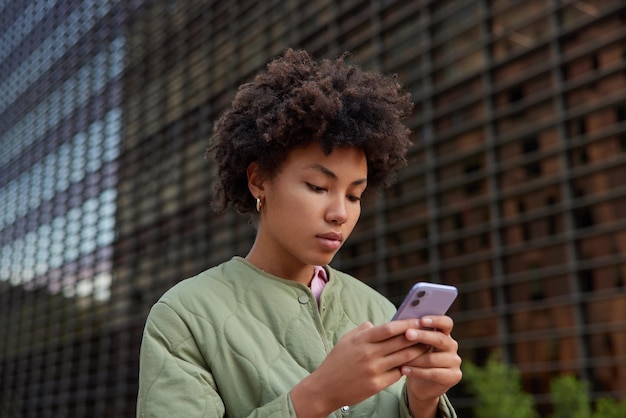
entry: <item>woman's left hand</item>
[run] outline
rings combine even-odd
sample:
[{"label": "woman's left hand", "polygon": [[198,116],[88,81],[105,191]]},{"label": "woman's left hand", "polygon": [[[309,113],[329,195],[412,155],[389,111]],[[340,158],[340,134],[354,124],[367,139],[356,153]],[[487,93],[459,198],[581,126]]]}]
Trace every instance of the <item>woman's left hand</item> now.
[{"label": "woman's left hand", "polygon": [[432,347],[428,351],[401,367],[401,373],[407,377],[407,392],[409,400],[409,405],[415,417],[422,416],[423,410],[431,410],[438,402],[439,397],[444,394],[452,387],[460,382],[462,376],[461,367],[461,359],[457,352],[459,344],[452,338],[451,333],[454,324],[451,318],[447,316],[428,316],[420,320],[421,330],[406,331],[405,338]]}]

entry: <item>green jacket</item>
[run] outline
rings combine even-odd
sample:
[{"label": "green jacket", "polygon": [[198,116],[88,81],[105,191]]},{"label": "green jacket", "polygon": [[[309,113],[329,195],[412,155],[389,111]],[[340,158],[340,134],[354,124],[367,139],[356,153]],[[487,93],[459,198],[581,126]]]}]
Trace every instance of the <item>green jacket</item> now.
[{"label": "green jacket", "polygon": [[[289,396],[290,389],[317,368],[340,337],[360,324],[368,320],[377,325],[389,321],[396,309],[388,300],[357,279],[329,267],[329,281],[322,294],[319,308],[309,288],[299,283],[281,279],[266,273],[239,257],[233,259],[174,286],[154,305],[146,322],[140,356],[140,372],[137,417],[268,417],[281,418],[296,417]],[[402,380],[346,411],[337,411],[333,417],[409,417]],[[445,396],[439,401],[443,417],[455,417],[454,411]]]}]

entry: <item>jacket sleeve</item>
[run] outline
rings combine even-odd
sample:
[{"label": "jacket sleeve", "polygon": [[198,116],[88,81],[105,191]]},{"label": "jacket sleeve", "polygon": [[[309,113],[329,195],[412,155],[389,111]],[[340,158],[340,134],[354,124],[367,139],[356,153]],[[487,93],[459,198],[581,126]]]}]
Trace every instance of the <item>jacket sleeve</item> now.
[{"label": "jacket sleeve", "polygon": [[[457,418],[456,413],[451,403],[445,394],[439,398],[438,413],[438,418]],[[411,413],[408,406],[408,399],[405,385],[402,391],[401,413],[400,414],[402,418],[412,418],[413,415]]]},{"label": "jacket sleeve", "polygon": [[[182,416],[192,418],[196,417],[221,418],[225,416],[225,406],[220,396],[214,379],[208,368],[192,334],[183,319],[166,303],[158,302],[152,309],[145,325],[140,353],[139,388],[137,403],[137,418]],[[284,394],[252,412],[248,417],[297,418],[288,394]]]},{"label": "jacket sleeve", "polygon": [[457,418],[457,415],[450,401],[446,395],[444,395],[440,397],[439,404],[439,416],[442,418]]},{"label": "jacket sleeve", "polygon": [[139,386],[137,405],[137,417],[168,417],[177,416],[200,417],[223,417],[225,409],[211,374],[203,365],[204,361],[187,326],[177,313],[164,303],[159,302],[153,306],[147,320],[143,335],[140,353]]}]

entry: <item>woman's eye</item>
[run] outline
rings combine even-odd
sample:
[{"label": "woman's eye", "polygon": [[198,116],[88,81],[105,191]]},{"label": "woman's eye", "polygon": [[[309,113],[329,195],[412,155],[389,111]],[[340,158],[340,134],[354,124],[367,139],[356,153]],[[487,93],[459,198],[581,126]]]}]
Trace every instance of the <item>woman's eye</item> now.
[{"label": "woman's eye", "polygon": [[320,187],[310,183],[307,183],[308,187],[312,190],[318,192],[322,192],[326,190],[322,187]]},{"label": "woman's eye", "polygon": [[354,202],[358,202],[362,199],[358,196],[353,195],[349,195],[348,198],[349,201]]}]

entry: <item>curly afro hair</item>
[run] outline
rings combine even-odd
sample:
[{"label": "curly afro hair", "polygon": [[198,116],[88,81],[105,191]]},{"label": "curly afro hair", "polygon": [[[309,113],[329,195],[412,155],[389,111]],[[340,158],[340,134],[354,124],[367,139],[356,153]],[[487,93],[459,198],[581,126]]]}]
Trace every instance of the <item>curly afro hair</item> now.
[{"label": "curly afro hair", "polygon": [[406,164],[405,155],[410,145],[410,131],[401,121],[411,113],[413,106],[409,93],[405,92],[394,76],[386,76],[376,72],[366,72],[344,62],[346,54],[333,61],[326,59],[318,63],[306,52],[289,49],[280,57],[268,64],[266,72],[258,74],[253,80],[240,86],[232,105],[216,122],[207,155],[214,154],[217,164],[217,178],[214,186],[216,210],[223,211],[230,203],[240,213],[255,212],[255,200],[248,190],[246,169],[254,161],[270,177],[276,174],[289,153],[294,147],[305,146],[312,141],[318,141],[325,153],[330,154],[335,147],[352,146],[360,148],[365,152],[368,169],[368,189],[376,190],[393,182],[396,170]]}]

